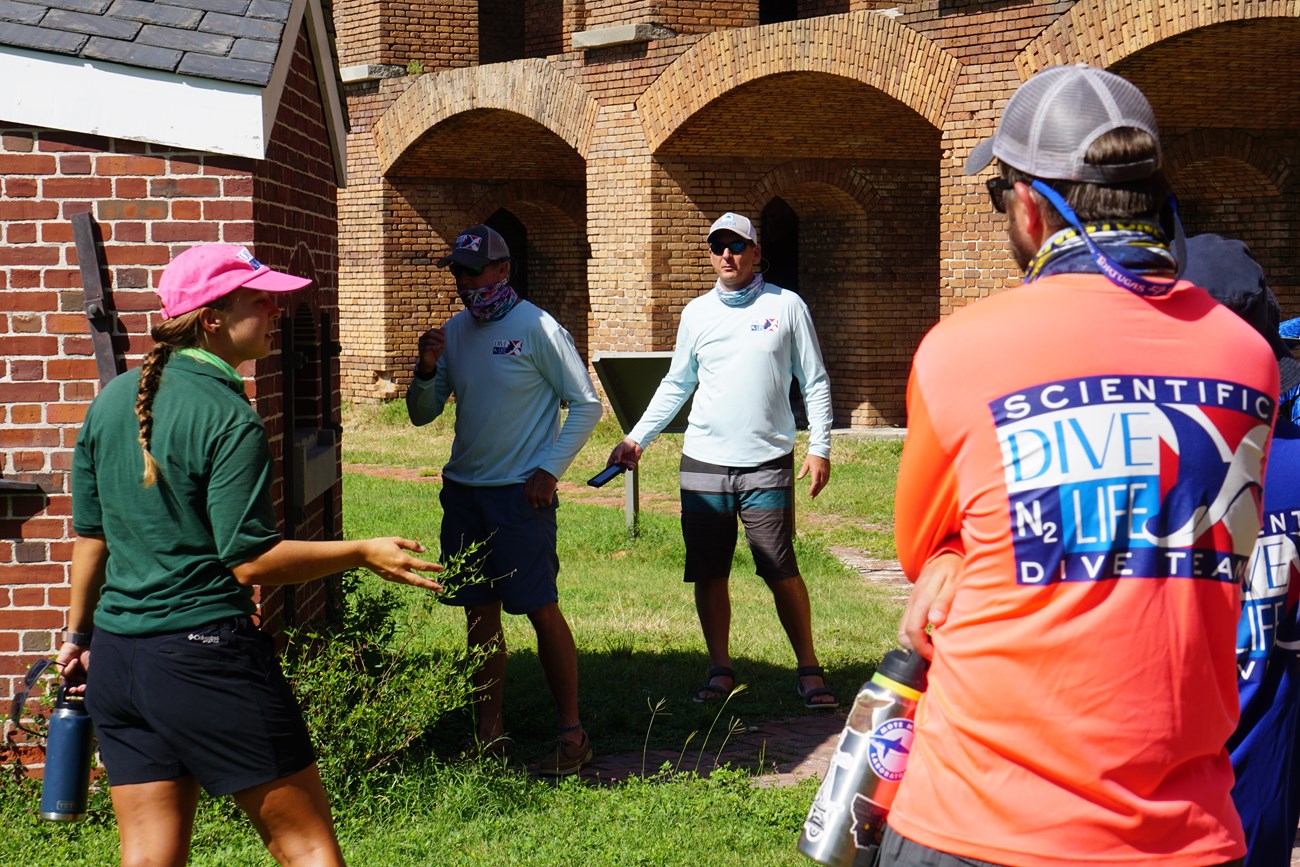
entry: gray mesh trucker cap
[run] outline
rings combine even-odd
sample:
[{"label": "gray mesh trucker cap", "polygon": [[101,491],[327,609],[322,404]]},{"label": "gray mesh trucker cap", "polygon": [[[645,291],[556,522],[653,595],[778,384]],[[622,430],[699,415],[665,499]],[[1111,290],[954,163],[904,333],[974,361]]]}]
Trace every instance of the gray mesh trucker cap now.
[{"label": "gray mesh trucker cap", "polygon": [[480,224],[466,230],[456,238],[451,252],[438,261],[438,267],[445,267],[453,262],[477,268],[483,267],[488,264],[510,258],[510,253],[505,241],[499,233],[487,226]]},{"label": "gray mesh trucker cap", "polygon": [[[1137,87],[1117,74],[1081,64],[1046,68],[1033,76],[1016,89],[1004,110],[994,135],[978,144],[970,154],[965,169],[967,176],[979,173],[996,158],[1021,171],[1038,178],[1099,183],[1115,183],[1148,177],[1160,167],[1158,127],[1149,102]],[[1125,126],[1147,131],[1158,143],[1155,157],[1128,164],[1090,165],[1084,161],[1088,148],[1102,134]]]}]

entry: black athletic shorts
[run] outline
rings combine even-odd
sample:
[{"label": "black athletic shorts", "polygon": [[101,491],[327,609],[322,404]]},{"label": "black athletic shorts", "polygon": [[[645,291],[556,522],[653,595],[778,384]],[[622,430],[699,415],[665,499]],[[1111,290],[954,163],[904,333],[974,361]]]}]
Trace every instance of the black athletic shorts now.
[{"label": "black athletic shorts", "polygon": [[120,636],[101,629],[94,634],[86,698],[111,786],[170,780],[193,776],[212,796],[235,793],[297,773],[316,760],[301,712],[279,665],[271,637],[256,628],[249,617],[241,615],[183,631],[142,636]]},{"label": "black athletic shorts", "polygon": [[685,545],[685,581],[690,582],[728,578],[737,540],[737,515],[744,527],[758,575],[768,581],[788,579],[800,574],[794,550],[793,454],[788,454],[755,467],[729,467],[710,464],[683,455],[680,465],[681,523]]},{"label": "black athletic shorts", "polygon": [[[950,854],[923,845],[900,835],[890,827],[886,826],[881,846],[880,857],[877,863],[880,867],[1003,867],[996,863]],[[1219,867],[1242,867],[1245,859],[1236,859],[1217,866]],[[1150,863],[1160,863],[1163,859],[1159,855],[1152,855]]]}]

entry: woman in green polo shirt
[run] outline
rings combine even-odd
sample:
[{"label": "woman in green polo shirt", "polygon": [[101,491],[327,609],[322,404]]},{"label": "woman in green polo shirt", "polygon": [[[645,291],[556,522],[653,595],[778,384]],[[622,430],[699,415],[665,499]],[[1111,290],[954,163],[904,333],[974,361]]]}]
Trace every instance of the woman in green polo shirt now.
[{"label": "woman in green polo shirt", "polygon": [[85,681],[86,704],[96,727],[118,823],[122,863],[185,864],[200,786],[213,795],[232,794],[247,813],[273,855],[282,863],[343,864],[330,813],[299,708],[280,670],[271,639],[254,626],[252,587],[300,583],[362,565],[389,580],[437,591],[441,585],[416,571],[438,571],[441,567],[411,555],[425,550],[418,542],[397,538],[318,542],[287,540],[280,535],[272,498],[272,462],[265,428],[246,397],[237,365],[269,355],[280,309],[275,294],[303,289],[310,281],[268,269],[241,246],[201,245],[179,255],[165,270],[159,287],[165,320],[151,331],[156,344],[140,367],[109,382],[89,408],[74,451],[72,592],[67,632],[57,658],[67,682]]}]

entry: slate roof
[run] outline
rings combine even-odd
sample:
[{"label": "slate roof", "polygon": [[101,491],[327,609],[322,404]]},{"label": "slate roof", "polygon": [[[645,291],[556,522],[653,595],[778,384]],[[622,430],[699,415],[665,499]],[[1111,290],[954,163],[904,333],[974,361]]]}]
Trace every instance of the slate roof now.
[{"label": "slate roof", "polygon": [[0,45],[116,63],[235,83],[267,86],[292,3],[279,0],[0,0]]}]

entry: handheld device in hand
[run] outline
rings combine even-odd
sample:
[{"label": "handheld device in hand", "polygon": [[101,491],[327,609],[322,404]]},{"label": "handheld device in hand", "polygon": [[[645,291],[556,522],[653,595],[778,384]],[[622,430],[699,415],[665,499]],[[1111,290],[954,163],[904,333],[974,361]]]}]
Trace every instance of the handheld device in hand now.
[{"label": "handheld device in hand", "polygon": [[614,464],[606,468],[595,476],[588,480],[587,485],[594,487],[600,487],[604,485],[620,474],[626,471],[626,467],[620,464]]}]

